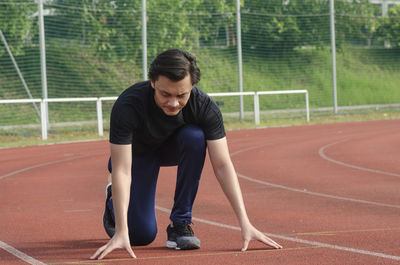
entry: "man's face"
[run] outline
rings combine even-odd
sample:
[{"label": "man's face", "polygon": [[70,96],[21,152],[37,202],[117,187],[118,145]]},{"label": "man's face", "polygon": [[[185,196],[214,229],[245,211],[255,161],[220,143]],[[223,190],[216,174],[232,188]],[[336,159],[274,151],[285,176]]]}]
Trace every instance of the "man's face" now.
[{"label": "man's face", "polygon": [[169,116],[173,116],[177,115],[180,111],[187,103],[189,99],[192,88],[191,79],[190,75],[188,75],[183,79],[179,81],[175,82],[171,80],[164,76],[160,75],[155,82],[151,81],[151,86],[155,89],[154,98],[156,103],[158,107],[162,109],[165,114]]}]

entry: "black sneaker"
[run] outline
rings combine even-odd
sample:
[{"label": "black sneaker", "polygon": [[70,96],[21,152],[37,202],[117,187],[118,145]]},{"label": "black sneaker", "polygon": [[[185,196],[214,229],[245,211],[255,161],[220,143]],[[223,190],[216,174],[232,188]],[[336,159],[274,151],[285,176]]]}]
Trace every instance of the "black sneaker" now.
[{"label": "black sneaker", "polygon": [[195,238],[194,233],[190,225],[191,224],[179,223],[173,223],[173,227],[170,225],[168,225],[167,230],[167,235],[168,237],[166,245],[169,248],[173,248],[178,250],[182,250],[199,249],[200,247],[200,241],[196,236]]},{"label": "black sneaker", "polygon": [[115,232],[115,223],[113,215],[113,209],[112,202],[111,197],[112,199],[112,188],[111,183],[109,183],[106,188],[106,195],[105,210],[103,214],[103,225],[108,236],[111,238],[114,236]]}]

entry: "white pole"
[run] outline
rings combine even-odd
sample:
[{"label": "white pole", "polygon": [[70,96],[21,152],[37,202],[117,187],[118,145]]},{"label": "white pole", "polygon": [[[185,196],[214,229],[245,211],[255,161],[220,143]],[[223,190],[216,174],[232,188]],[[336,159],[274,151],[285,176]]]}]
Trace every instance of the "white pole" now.
[{"label": "white pole", "polygon": [[142,0],[142,58],[143,76],[143,80],[147,80],[148,79],[147,68],[147,22],[146,17],[147,19],[146,10],[146,0]]},{"label": "white pole", "polygon": [[381,6],[382,13],[382,17],[386,17],[388,12],[388,3],[387,3],[384,1],[382,1]]},{"label": "white pole", "polygon": [[48,136],[47,137],[47,132],[46,109],[47,102],[46,102],[42,99],[40,103],[41,121],[41,126],[42,140],[47,140]]},{"label": "white pole", "polygon": [[96,102],[97,117],[98,125],[98,134],[99,136],[103,136],[103,123],[102,106],[102,102],[100,98],[98,98]]},{"label": "white pole", "polygon": [[[43,0],[39,0],[38,2],[39,16],[39,34],[40,48],[41,70],[42,92],[42,96],[43,100],[48,98],[47,87],[47,82],[46,63],[45,42],[44,22],[43,13]],[[44,110],[45,112],[47,126],[46,127],[47,129],[49,124],[48,115],[48,105],[46,101],[45,103],[45,108]]]},{"label": "white pole", "polygon": [[259,101],[259,96],[257,92],[255,92],[254,97],[254,112],[255,124],[258,125],[260,124],[260,118]]},{"label": "white pole", "polygon": [[[384,1],[382,1],[381,6],[382,13],[382,17],[386,17],[388,12],[388,3]],[[391,41],[385,40],[384,41],[384,46],[385,48],[389,48],[391,47],[390,42]]]},{"label": "white pole", "polygon": [[336,114],[338,111],[337,97],[336,68],[336,54],[335,33],[335,15],[334,4],[334,0],[330,0],[330,22],[331,40],[332,60],[332,75],[333,95],[334,113]]},{"label": "white pole", "polygon": [[[238,62],[238,67],[239,87],[239,92],[243,92],[243,86],[242,65],[242,55],[241,34],[241,27],[240,6],[240,0],[236,0],[236,4],[237,26],[237,42]],[[243,97],[244,96],[240,95],[240,119],[244,119],[244,110]]]},{"label": "white pole", "polygon": [[308,123],[310,120],[310,113],[309,102],[309,98],[308,91],[307,89],[305,94],[306,106],[306,117]]}]

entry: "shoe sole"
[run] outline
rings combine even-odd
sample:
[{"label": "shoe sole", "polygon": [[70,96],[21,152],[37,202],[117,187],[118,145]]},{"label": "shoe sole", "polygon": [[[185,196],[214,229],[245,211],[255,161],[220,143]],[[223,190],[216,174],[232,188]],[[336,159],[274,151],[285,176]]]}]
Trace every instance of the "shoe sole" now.
[{"label": "shoe sole", "polygon": [[168,240],[167,241],[166,245],[168,249],[169,248],[179,250],[188,250],[199,249],[200,247],[200,241],[198,238],[194,237],[181,237],[177,239],[177,242]]},{"label": "shoe sole", "polygon": [[167,249],[168,248],[175,249],[177,248],[177,243],[173,241],[167,241],[166,244]]}]

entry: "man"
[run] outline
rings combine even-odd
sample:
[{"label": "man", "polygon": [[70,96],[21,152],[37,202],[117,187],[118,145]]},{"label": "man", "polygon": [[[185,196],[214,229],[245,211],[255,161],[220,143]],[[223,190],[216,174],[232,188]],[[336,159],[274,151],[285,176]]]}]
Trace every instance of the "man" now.
[{"label": "man", "polygon": [[275,248],[281,248],[281,246],[266,236],[251,225],[246,212],[236,173],[230,158],[221,112],[208,95],[195,86],[200,81],[200,71],[196,64],[196,59],[186,51],[173,48],[158,55],[151,64],[149,72],[149,81],[137,83],[123,92],[114,105],[111,116],[110,133],[111,158],[109,164],[113,185],[107,187],[106,209],[103,218],[105,228],[111,239],[107,244],[98,249],[91,259],[101,259],[116,248],[126,249],[131,256],[136,257],[131,246],[146,245],[153,241],[157,232],[155,213],[155,196],[156,184],[160,166],[178,166],[174,203],[170,217],[171,223],[167,228],[167,247],[178,249],[196,249],[200,247],[200,240],[195,237],[191,227],[192,209],[204,163],[207,148],[215,174],[239,221],[244,242],[242,250],[246,250],[251,240],[258,240]]}]

